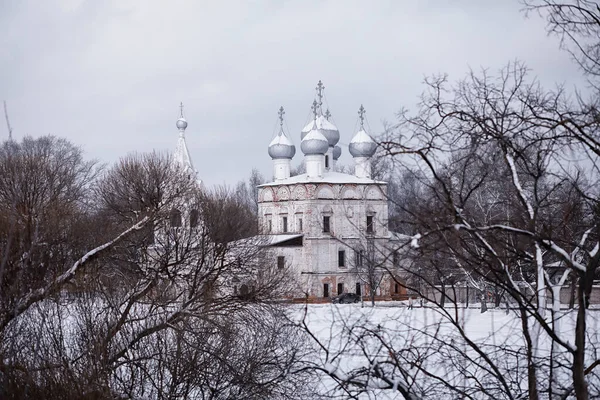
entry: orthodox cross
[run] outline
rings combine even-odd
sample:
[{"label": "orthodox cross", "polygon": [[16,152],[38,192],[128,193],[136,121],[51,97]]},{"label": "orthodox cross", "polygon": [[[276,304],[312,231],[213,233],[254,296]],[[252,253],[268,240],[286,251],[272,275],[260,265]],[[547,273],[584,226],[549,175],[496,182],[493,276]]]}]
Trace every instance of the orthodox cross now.
[{"label": "orthodox cross", "polygon": [[366,112],[362,104],[361,105],[358,112],[360,121],[360,125],[361,129],[364,129],[364,116]]},{"label": "orthodox cross", "polygon": [[324,86],[321,80],[319,80],[319,81],[316,88],[317,92],[317,96],[319,100],[319,104],[318,102],[319,107],[321,107],[323,103],[322,98],[323,100],[323,91],[325,87]]},{"label": "orthodox cross", "polygon": [[317,114],[318,104],[316,100],[314,100],[311,108],[313,112],[314,118],[315,121],[317,118]]},{"label": "orthodox cross", "polygon": [[285,113],[283,106],[281,106],[278,112],[278,113],[280,124],[281,129],[283,129],[283,117]]},{"label": "orthodox cross", "polygon": [[329,119],[331,115],[330,111],[328,110],[330,109],[327,109],[324,115],[327,120],[329,120]]},{"label": "orthodox cross", "polygon": [[182,102],[180,102],[180,118],[184,118],[183,110],[183,106],[184,107]]}]

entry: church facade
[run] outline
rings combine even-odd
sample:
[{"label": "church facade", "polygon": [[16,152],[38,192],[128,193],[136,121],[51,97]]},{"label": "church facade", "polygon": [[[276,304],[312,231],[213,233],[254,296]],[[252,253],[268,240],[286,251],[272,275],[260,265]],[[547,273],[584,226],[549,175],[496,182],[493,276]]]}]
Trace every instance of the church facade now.
[{"label": "church facade", "polygon": [[364,107],[359,110],[360,129],[351,139],[348,149],[354,160],[354,175],[336,172],[336,164],[342,150],[338,145],[340,134],[337,128],[330,120],[329,112],[322,113],[322,97],[323,85],[319,82],[316,99],[312,105],[313,119],[301,131],[301,148],[306,173],[290,177],[290,164],[297,150],[283,128],[283,109],[280,109],[280,130],[269,145],[268,152],[273,161],[274,181],[258,186],[258,221],[261,232],[269,237],[267,248],[270,260],[277,263],[277,267],[290,270],[296,283],[291,297],[317,299],[326,298],[349,292],[365,296],[372,291],[379,297],[402,298],[406,292],[391,275],[400,261],[396,248],[401,237],[388,230],[387,183],[371,178],[371,160],[378,146],[364,128]]}]

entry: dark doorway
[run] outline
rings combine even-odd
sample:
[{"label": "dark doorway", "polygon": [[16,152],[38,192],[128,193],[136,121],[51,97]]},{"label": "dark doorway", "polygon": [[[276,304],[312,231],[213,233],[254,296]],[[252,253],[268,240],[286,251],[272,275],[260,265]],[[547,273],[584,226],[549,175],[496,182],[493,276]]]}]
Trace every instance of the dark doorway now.
[{"label": "dark doorway", "polygon": [[329,297],[329,285],[328,283],[324,283],[323,286],[323,297]]},{"label": "dark doorway", "polygon": [[360,296],[362,295],[361,290],[361,285],[360,283],[356,283],[356,294]]},{"label": "dark doorway", "polygon": [[344,284],[342,283],[338,283],[337,285],[337,289],[338,295],[343,293],[344,288]]}]

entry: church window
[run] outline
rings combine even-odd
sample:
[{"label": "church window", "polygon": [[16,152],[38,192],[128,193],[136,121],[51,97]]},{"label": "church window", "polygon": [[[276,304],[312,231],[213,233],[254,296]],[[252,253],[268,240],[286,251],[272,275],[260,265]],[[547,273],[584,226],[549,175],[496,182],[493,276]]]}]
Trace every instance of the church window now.
[{"label": "church window", "polygon": [[355,288],[356,294],[360,296],[361,294],[361,285],[358,281],[356,284],[356,290]]},{"label": "church window", "polygon": [[303,220],[300,216],[300,218],[298,218],[298,228],[299,232],[302,232],[303,230]]},{"label": "church window", "polygon": [[196,209],[192,209],[190,213],[190,227],[192,227],[193,228],[198,226],[199,218],[199,211]]},{"label": "church window", "polygon": [[170,214],[170,223],[171,227],[181,227],[182,223],[182,219],[181,212],[177,209],[173,209]]},{"label": "church window", "polygon": [[355,253],[355,265],[358,267],[362,267],[363,265],[364,254],[364,250],[356,250]]},{"label": "church window", "polygon": [[345,251],[343,250],[339,250],[338,253],[338,267],[344,267],[346,266],[345,259]]},{"label": "church window", "polygon": [[328,283],[324,283],[323,286],[323,297],[329,297],[329,285]]},{"label": "church window", "polygon": [[272,221],[270,218],[267,222],[267,229],[270,234],[272,231]]},{"label": "church window", "polygon": [[330,216],[323,216],[323,232],[325,233],[329,233],[330,231]]},{"label": "church window", "polygon": [[342,283],[338,283],[337,286],[338,295],[343,293],[344,291],[344,284]]},{"label": "church window", "polygon": [[282,229],[284,233],[287,233],[288,231],[288,219],[287,217],[283,217],[282,220]]},{"label": "church window", "polygon": [[371,234],[374,233],[374,219],[372,215],[370,215],[366,217],[366,231]]},{"label": "church window", "polygon": [[327,155],[325,155],[325,168],[327,168],[328,170],[329,166],[329,156]]},{"label": "church window", "polygon": [[278,269],[284,269],[285,265],[285,257],[283,256],[278,256],[277,259],[277,263]]}]

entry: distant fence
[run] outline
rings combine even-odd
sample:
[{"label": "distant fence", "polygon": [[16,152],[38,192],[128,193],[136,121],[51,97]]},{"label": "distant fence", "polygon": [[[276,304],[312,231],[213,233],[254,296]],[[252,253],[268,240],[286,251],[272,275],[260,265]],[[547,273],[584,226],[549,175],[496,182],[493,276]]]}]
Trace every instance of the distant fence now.
[{"label": "distant fence", "polygon": [[[482,300],[480,291],[473,287],[462,285],[449,285],[445,287],[446,301],[464,303],[478,303]],[[442,286],[438,285],[433,288],[422,290],[428,299],[433,299],[437,302],[441,302],[442,290]],[[560,300],[561,304],[569,304],[571,293],[571,287],[566,285],[561,288],[560,295]],[[590,300],[590,304],[600,304],[600,285],[593,285]],[[492,289],[485,292],[486,298],[486,302],[494,303],[496,295]],[[534,297],[534,294],[528,289],[523,287],[521,291]],[[547,289],[548,300],[552,298],[552,293],[550,289]]]}]

